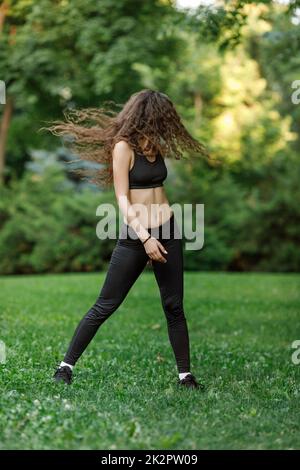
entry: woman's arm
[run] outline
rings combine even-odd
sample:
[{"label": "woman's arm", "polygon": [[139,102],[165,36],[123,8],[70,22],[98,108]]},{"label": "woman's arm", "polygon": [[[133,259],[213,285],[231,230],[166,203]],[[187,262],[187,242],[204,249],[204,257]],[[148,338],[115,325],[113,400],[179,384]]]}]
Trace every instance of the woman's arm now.
[{"label": "woman's arm", "polygon": [[159,250],[161,250],[166,253],[166,251],[160,242],[153,237],[147,239],[150,234],[146,228],[141,223],[132,204],[130,202],[128,197],[129,187],[129,178],[128,176],[130,167],[131,155],[131,150],[126,141],[120,141],[115,144],[112,154],[113,160],[113,175],[115,195],[120,209],[122,213],[125,217],[128,223],[134,230],[141,241],[143,242],[147,240],[144,245],[146,251],[150,258],[163,262],[166,261]]}]

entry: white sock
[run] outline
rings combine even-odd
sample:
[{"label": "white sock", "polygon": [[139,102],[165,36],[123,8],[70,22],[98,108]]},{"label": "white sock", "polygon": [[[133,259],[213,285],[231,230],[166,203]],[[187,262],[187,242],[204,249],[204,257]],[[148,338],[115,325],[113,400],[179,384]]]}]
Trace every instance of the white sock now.
[{"label": "white sock", "polygon": [[183,373],[179,373],[179,379],[181,380],[185,378],[186,376],[190,374],[191,376],[191,373],[190,372],[187,372]]},{"label": "white sock", "polygon": [[66,366],[69,367],[72,371],[74,366],[69,364],[62,361],[60,364],[60,367]]}]

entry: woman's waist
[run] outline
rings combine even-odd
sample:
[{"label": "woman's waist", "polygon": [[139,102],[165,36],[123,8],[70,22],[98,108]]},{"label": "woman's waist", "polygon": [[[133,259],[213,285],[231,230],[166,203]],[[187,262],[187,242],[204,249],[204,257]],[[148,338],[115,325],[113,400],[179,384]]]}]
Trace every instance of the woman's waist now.
[{"label": "woman's waist", "polygon": [[169,204],[165,191],[163,186],[159,187],[149,188],[142,188],[138,189],[134,188],[129,190],[129,199],[132,204],[141,204],[145,205],[158,204]]},{"label": "woman's waist", "polygon": [[[151,235],[160,240],[164,240],[176,238],[181,238],[178,226],[175,217],[174,213],[170,207],[170,212],[168,216],[160,223],[153,226],[148,225],[143,223],[140,217],[139,218],[140,223],[142,224]],[[139,239],[136,233],[132,227],[125,222],[124,221],[121,228],[120,237],[122,239],[137,240],[138,243],[142,243]]]},{"label": "woman's waist", "polygon": [[[157,203],[145,204],[138,203],[134,204],[131,204],[140,222],[146,229],[151,228],[157,227],[165,223],[171,217],[173,212],[169,204],[165,203],[161,204]],[[123,220],[126,225],[127,222],[125,216]]]}]

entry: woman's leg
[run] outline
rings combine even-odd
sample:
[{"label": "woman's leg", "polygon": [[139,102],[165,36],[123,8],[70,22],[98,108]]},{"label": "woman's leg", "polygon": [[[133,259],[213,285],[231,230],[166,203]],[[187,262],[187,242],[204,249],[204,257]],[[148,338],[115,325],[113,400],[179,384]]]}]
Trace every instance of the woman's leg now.
[{"label": "woman's leg", "polygon": [[143,247],[138,248],[121,245],[117,243],[112,253],[106,277],[98,298],[94,304],[81,321],[76,329],[66,354],[64,358],[64,362],[71,365],[75,364],[90,342],[103,322],[110,317],[113,312],[115,312],[126,296],[131,287],[142,272],[147,262],[148,257]]},{"label": "woman's leg", "polygon": [[160,239],[161,242],[169,254],[164,254],[167,260],[166,264],[155,261],[152,262],[154,272],[160,291],[162,304],[166,317],[169,337],[171,345],[173,349],[179,373],[190,372],[190,359],[189,338],[188,329],[183,306],[183,293],[184,289],[183,278],[183,261],[182,238]]}]

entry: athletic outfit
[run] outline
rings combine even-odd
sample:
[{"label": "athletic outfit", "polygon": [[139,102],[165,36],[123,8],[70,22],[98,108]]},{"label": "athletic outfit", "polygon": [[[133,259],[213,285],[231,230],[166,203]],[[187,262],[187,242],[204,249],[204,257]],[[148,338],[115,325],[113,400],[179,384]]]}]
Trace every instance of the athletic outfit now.
[{"label": "athletic outfit", "polygon": [[[80,357],[100,327],[117,309],[123,301],[132,286],[144,269],[149,259],[143,244],[131,227],[123,222],[117,242],[111,256],[106,277],[96,301],[83,318],[77,327],[62,364],[74,365]],[[166,318],[170,343],[173,349],[178,371],[181,374],[189,372],[190,366],[189,335],[183,305],[183,261],[182,238],[173,212],[171,218],[157,227],[147,228],[148,232],[162,243],[168,253],[163,255],[168,262],[164,263],[152,260],[153,271],[160,291],[162,305]],[[163,182],[167,176],[167,170],[163,156],[159,152],[155,161],[151,162],[142,154],[134,150],[135,158],[134,166],[129,172],[129,188],[143,188],[163,186]]]}]

